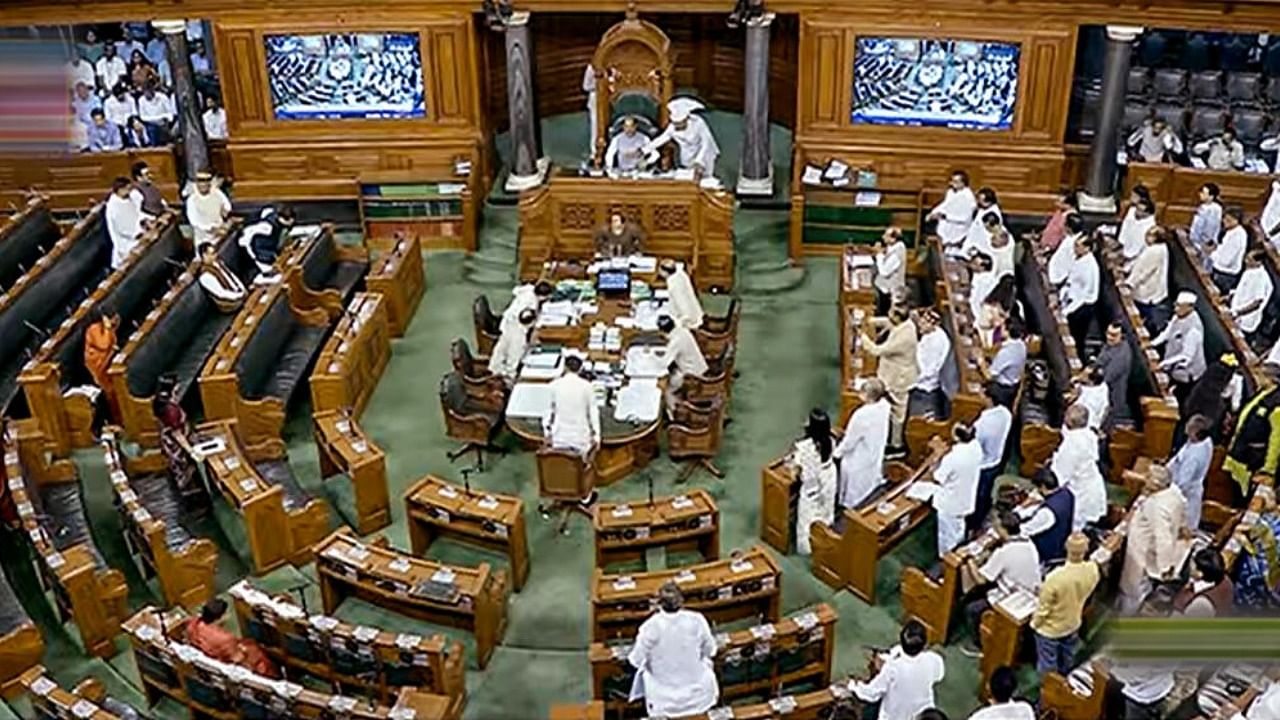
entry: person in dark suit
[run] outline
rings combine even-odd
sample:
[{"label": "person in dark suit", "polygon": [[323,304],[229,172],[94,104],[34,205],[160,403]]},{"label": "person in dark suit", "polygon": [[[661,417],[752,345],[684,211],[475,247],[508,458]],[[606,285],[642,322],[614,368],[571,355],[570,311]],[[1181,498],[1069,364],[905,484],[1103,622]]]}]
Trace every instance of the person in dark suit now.
[{"label": "person in dark suit", "polygon": [[154,130],[143,122],[140,117],[135,115],[130,117],[123,134],[126,147],[139,148],[155,147],[159,144]]}]

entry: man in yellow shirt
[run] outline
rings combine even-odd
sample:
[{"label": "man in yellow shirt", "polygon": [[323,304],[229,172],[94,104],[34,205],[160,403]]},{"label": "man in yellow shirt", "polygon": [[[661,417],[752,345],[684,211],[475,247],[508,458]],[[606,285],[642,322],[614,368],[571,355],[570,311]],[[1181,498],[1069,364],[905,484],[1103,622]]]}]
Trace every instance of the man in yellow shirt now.
[{"label": "man in yellow shirt", "polygon": [[1088,539],[1082,532],[1076,532],[1069,537],[1066,544],[1067,562],[1049,573],[1041,586],[1037,609],[1031,620],[1037,651],[1037,671],[1042,674],[1053,670],[1067,676],[1073,665],[1085,604],[1099,581],[1100,572],[1096,563],[1087,559]]}]

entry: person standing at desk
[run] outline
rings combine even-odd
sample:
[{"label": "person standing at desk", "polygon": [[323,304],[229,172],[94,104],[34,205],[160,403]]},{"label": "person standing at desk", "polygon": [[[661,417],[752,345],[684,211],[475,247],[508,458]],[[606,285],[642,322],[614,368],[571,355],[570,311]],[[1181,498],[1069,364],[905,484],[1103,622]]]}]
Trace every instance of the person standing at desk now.
[{"label": "person standing at desk", "polygon": [[641,253],[644,236],[642,229],[638,225],[626,221],[619,212],[612,212],[608,224],[598,229],[595,234],[594,241],[596,255],[602,257],[612,257],[637,255]]},{"label": "person standing at desk", "polygon": [[682,596],[675,582],[669,581],[660,586],[657,596],[658,610],[641,624],[627,660],[637,670],[629,699],[645,698],[647,714],[652,717],[680,717],[703,714],[717,704],[719,696],[719,689],[713,663],[717,650],[717,644],[706,618],[698,612],[684,609]]},{"label": "person standing at desk", "polygon": [[876,377],[883,382],[892,406],[890,445],[900,449],[904,444],[904,431],[910,391],[918,379],[917,355],[918,341],[916,327],[905,307],[891,308],[888,319],[874,318],[871,325],[879,332],[887,327],[887,333],[882,342],[877,343],[873,337],[864,333],[860,341],[865,352],[878,359]]},{"label": "person standing at desk", "polygon": [[848,680],[848,690],[866,703],[879,703],[878,720],[915,720],[917,714],[935,705],[934,686],[945,677],[944,659],[937,653],[927,649],[927,639],[925,627],[916,620],[909,620],[900,631],[900,643],[886,653],[878,654],[870,661],[874,676],[868,681]]},{"label": "person standing at desk", "polygon": [[876,315],[881,316],[887,314],[891,306],[899,299],[905,297],[905,276],[907,261],[907,249],[902,240],[902,229],[893,225],[884,231],[881,242],[876,244],[874,285],[876,292]]},{"label": "person standing at desk", "polygon": [[1061,441],[1050,460],[1050,468],[1063,486],[1070,489],[1074,497],[1073,530],[1079,530],[1089,523],[1095,522],[1103,517],[1107,511],[1106,488],[1099,466],[1098,434],[1088,427],[1089,410],[1079,403],[1070,406],[1064,416]]},{"label": "person standing at desk", "polygon": [[151,218],[143,212],[140,206],[141,198],[134,195],[132,183],[127,178],[119,177],[113,183],[112,190],[106,204],[106,224],[112,248],[110,265],[112,269],[117,269],[123,265],[139,241],[139,237],[145,230],[146,224]]},{"label": "person standing at desk", "polygon": [[649,141],[648,137],[642,133],[638,132],[636,118],[629,116],[623,119],[622,131],[618,133],[610,140],[604,156],[604,164],[606,172],[613,172],[616,163],[616,169],[624,173],[640,170],[643,166],[646,145]]},{"label": "person standing at desk", "polygon": [[1171,580],[1178,571],[1178,565],[1191,533],[1186,524],[1186,501],[1179,489],[1172,485],[1170,472],[1162,465],[1153,465],[1148,469],[1143,486],[1143,493],[1134,503],[1125,544],[1125,552],[1119,584],[1118,609],[1123,613],[1131,613],[1139,609],[1149,593],[1155,581]]},{"label": "person standing at desk", "polygon": [[294,226],[295,216],[292,207],[284,206],[279,208],[267,207],[262,210],[259,220],[243,229],[239,243],[247,252],[264,280],[273,281],[279,277],[274,265],[280,251],[281,245],[289,230]]},{"label": "person standing at desk", "polygon": [[682,265],[670,259],[664,259],[659,267],[659,276],[666,284],[669,296],[670,314],[680,326],[693,330],[702,325],[704,314],[697,292],[689,276]]},{"label": "person standing at desk", "polygon": [[804,437],[796,441],[788,458],[790,465],[798,472],[800,486],[796,525],[796,540],[797,552],[803,555],[811,555],[810,528],[815,522],[829,525],[833,523],[835,500],[838,485],[837,468],[834,462],[830,420],[826,412],[820,408],[814,408],[809,415]]},{"label": "person standing at desk", "polygon": [[197,247],[203,244],[213,244],[216,240],[216,232],[230,215],[232,206],[229,200],[220,188],[216,186],[213,175],[207,171],[201,171],[196,174],[195,191],[188,196],[185,205],[188,221],[192,226],[194,243]]},{"label": "person standing at desk", "polygon": [[883,382],[877,379],[870,379],[865,382],[861,391],[861,405],[849,416],[843,437],[833,453],[839,464],[840,485],[837,504],[846,508],[856,508],[883,483],[883,469],[885,450],[889,435],[891,410]]},{"label": "person standing at desk", "polygon": [[[591,383],[581,376],[582,359],[574,354],[564,358],[564,374],[549,384],[550,402],[543,420],[543,428],[551,448],[571,450],[585,456],[600,443],[601,436],[600,413]],[[590,499],[594,499],[595,493],[593,489]]]},{"label": "person standing at desk", "polygon": [[512,290],[512,299],[503,312],[500,323],[500,331],[504,331],[509,327],[519,326],[519,315],[527,308],[537,310],[543,302],[549,299],[554,294],[554,287],[551,283],[544,281],[539,281],[535,284],[522,284]]},{"label": "person standing at desk", "polygon": [[715,139],[704,119],[692,113],[704,109],[703,104],[691,98],[681,97],[670,100],[667,105],[670,123],[658,136],[644,145],[646,161],[652,163],[658,159],[658,148],[673,140],[678,147],[677,162],[678,168],[700,170],[703,178],[714,178],[716,160],[720,151]]},{"label": "person standing at desk", "polygon": [[[974,512],[983,454],[981,446],[978,442],[973,429],[964,423],[956,423],[952,430],[952,446],[941,459],[933,473],[932,480],[937,486],[932,495],[932,504],[936,511],[937,527],[937,550],[939,557],[955,549],[964,539],[966,518]],[[930,444],[932,449],[939,449],[946,444],[936,435]]]},{"label": "person standing at desk", "polygon": [[1158,336],[1150,341],[1153,346],[1165,345],[1164,355],[1159,367],[1168,373],[1173,385],[1173,392],[1183,412],[1187,412],[1185,405],[1193,387],[1207,369],[1204,346],[1204,330],[1202,322],[1195,308],[1197,300],[1195,293],[1181,290],[1175,298],[1174,315]]},{"label": "person standing at desk", "polygon": [[960,245],[965,238],[977,210],[977,200],[969,185],[969,176],[965,171],[959,170],[952,173],[943,201],[930,210],[926,219],[936,221],[936,232],[942,241],[944,248]]}]

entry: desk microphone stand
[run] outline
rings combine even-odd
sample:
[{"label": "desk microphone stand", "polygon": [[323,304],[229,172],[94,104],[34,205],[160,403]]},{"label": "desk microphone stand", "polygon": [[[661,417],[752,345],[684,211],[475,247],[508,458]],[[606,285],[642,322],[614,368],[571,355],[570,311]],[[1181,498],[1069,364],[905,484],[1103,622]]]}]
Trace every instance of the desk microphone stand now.
[{"label": "desk microphone stand", "polygon": [[651,510],[654,506],[654,482],[652,473],[649,473],[647,478],[648,494],[648,503]]},{"label": "desk microphone stand", "polygon": [[465,491],[468,497],[472,497],[472,492],[469,481],[470,474],[475,471],[475,468],[462,468],[460,472],[461,472],[464,484]]}]

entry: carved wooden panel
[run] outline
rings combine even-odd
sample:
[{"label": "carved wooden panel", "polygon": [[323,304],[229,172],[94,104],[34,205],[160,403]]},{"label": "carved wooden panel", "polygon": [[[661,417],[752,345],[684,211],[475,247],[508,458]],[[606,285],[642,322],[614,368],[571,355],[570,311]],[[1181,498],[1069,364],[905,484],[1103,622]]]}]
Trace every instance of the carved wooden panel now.
[{"label": "carved wooden panel", "polygon": [[597,219],[594,206],[585,204],[572,203],[561,204],[559,214],[560,218],[559,229],[566,230],[593,231],[602,221]]},{"label": "carved wooden panel", "polygon": [[847,108],[841,106],[840,100],[844,94],[841,90],[846,74],[841,65],[845,54],[842,49],[846,33],[842,28],[819,27],[806,23],[801,31],[806,33],[801,40],[802,57],[801,66],[807,68],[802,77],[801,96],[807,110],[803,118],[812,126],[841,124],[847,114]]},{"label": "carved wooden panel", "polygon": [[104,199],[115,177],[129,177],[133,162],[145,161],[149,166],[156,183],[168,198],[176,197],[178,187],[176,159],[170,147],[103,153],[38,156],[34,155],[0,155],[0,203],[24,206],[23,191],[33,188],[49,196],[50,207],[57,210],[86,209]]},{"label": "carved wooden panel", "polygon": [[677,232],[690,230],[690,224],[689,207],[677,205],[655,204],[653,208],[653,230],[657,232],[666,231]]},{"label": "carved wooden panel", "polygon": [[427,35],[430,39],[432,64],[436,71],[431,74],[432,91],[428,96],[427,103],[432,106],[434,115],[441,120],[459,119],[465,121],[467,114],[467,104],[465,100],[470,92],[471,79],[463,62],[467,56],[467,39],[464,33],[465,28],[453,28],[446,30],[433,30]]}]

